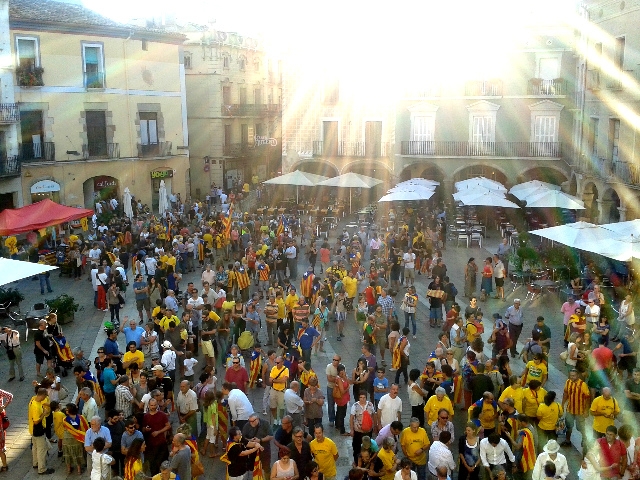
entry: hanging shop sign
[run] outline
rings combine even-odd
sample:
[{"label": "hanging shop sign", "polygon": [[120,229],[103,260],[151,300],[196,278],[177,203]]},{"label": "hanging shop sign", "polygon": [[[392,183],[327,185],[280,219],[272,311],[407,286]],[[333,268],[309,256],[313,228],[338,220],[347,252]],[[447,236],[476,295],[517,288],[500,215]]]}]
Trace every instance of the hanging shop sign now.
[{"label": "hanging shop sign", "polygon": [[48,192],[56,192],[60,191],[60,186],[57,182],[50,180],[42,180],[32,184],[30,192],[33,194]]},{"label": "hanging shop sign", "polygon": [[151,171],[151,178],[153,179],[157,179],[172,178],[173,176],[173,172],[172,168],[167,170]]}]

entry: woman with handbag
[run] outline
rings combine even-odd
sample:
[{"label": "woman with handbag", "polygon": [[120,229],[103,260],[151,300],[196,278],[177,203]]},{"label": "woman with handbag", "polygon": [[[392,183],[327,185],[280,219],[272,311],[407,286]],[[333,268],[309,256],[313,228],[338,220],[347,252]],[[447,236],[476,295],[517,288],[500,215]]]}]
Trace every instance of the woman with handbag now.
[{"label": "woman with handbag", "polygon": [[107,302],[109,306],[110,315],[111,321],[114,325],[114,326],[119,327],[120,323],[119,313],[121,305],[123,299],[121,295],[120,290],[117,286],[115,282],[112,282],[107,291]]},{"label": "woman with handbag", "polygon": [[336,409],[335,425],[342,436],[349,436],[350,434],[346,433],[345,426],[345,420],[348,404],[350,399],[349,388],[349,384],[350,382],[346,374],[346,368],[343,364],[339,364],[337,367],[338,376],[336,377],[335,386],[333,392],[333,397],[337,408]]}]

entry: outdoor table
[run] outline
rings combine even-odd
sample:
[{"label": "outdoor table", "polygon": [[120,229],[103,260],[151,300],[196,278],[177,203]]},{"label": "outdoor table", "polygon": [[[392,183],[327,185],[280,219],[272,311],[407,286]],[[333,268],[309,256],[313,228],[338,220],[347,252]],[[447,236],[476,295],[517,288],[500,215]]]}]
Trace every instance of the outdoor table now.
[{"label": "outdoor table", "polygon": [[264,214],[265,208],[257,208],[256,210],[257,214],[262,215]]},{"label": "outdoor table", "polygon": [[268,214],[270,215],[274,215],[276,211],[276,209],[272,207],[268,209]]},{"label": "outdoor table", "polygon": [[540,288],[541,294],[542,295],[545,291],[548,292],[553,288],[558,288],[558,283],[552,280],[542,279],[540,280],[535,280],[535,281],[531,283],[535,286]]}]

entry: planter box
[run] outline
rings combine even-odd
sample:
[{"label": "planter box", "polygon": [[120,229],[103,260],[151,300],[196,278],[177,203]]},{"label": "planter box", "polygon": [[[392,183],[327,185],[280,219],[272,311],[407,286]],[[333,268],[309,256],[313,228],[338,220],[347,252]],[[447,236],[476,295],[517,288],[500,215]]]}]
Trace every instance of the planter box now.
[{"label": "planter box", "polygon": [[58,316],[58,323],[62,324],[66,324],[70,323],[74,321],[75,314],[74,313],[70,313],[63,316]]}]

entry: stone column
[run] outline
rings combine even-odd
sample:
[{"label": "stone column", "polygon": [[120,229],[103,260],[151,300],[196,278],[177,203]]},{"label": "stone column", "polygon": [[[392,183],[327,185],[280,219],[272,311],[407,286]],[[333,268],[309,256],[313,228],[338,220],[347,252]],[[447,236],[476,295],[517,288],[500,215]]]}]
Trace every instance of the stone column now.
[{"label": "stone column", "polygon": [[626,214],[627,210],[625,206],[621,202],[621,206],[617,208],[619,212],[619,221],[621,222],[626,221]]}]

